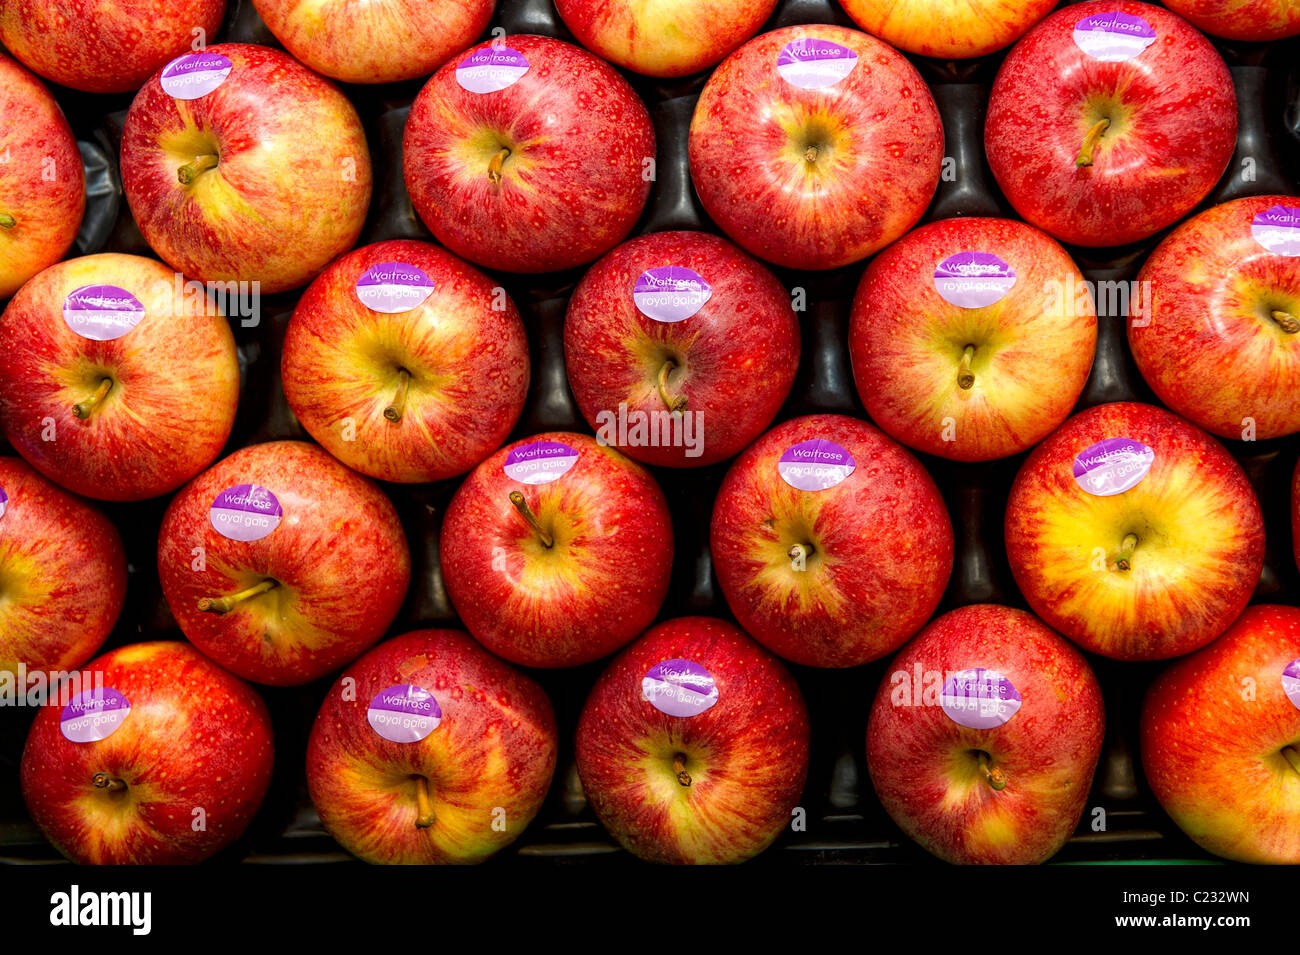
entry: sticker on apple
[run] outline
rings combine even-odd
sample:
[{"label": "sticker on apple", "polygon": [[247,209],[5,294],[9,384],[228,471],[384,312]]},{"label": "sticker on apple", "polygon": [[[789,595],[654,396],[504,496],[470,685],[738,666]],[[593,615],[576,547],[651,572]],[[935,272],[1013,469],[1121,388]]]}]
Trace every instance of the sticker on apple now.
[{"label": "sticker on apple", "polygon": [[964,308],[982,308],[996,303],[1008,294],[1015,285],[1017,276],[1015,270],[997,255],[978,251],[966,251],[950,256],[939,263],[934,272],[934,285],[939,295],[951,304]]},{"label": "sticker on apple", "polygon": [[778,471],[783,480],[791,486],[804,491],[817,491],[829,489],[841,483],[852,474],[856,466],[855,460],[846,449],[826,439],[814,439],[791,446],[782,455],[778,462]]},{"label": "sticker on apple", "polygon": [[578,450],[560,442],[536,441],[513,449],[509,452],[503,469],[507,476],[523,484],[538,485],[558,480],[576,464],[578,457]]},{"label": "sticker on apple", "polygon": [[367,717],[369,724],[378,735],[387,740],[400,743],[418,742],[428,736],[440,724],[442,712],[432,693],[420,686],[407,684],[390,686],[373,697],[368,706]]},{"label": "sticker on apple", "polygon": [[807,37],[791,41],[780,52],[777,62],[778,73],[790,84],[801,89],[812,90],[828,88],[842,81],[852,72],[858,61],[857,53],[846,47],[820,38]]},{"label": "sticker on apple", "polygon": [[63,307],[63,317],[68,327],[81,337],[96,341],[109,341],[121,338],[137,326],[145,318],[145,307],[135,296],[120,287],[108,285],[88,285],[75,289],[66,297]]},{"label": "sticker on apple", "polygon": [[280,524],[283,514],[283,510],[276,496],[268,489],[251,484],[242,484],[226,489],[217,496],[210,507],[210,523],[217,532],[228,539],[243,542],[257,541],[271,534]]},{"label": "sticker on apple", "polygon": [[0,518],[4,517],[8,501],[8,497],[3,488],[0,488]]},{"label": "sticker on apple", "polygon": [[713,288],[698,272],[678,265],[650,269],[642,273],[634,285],[633,294],[634,303],[639,311],[653,320],[665,323],[676,323],[692,317],[711,299]]},{"label": "sticker on apple", "polygon": [[1074,42],[1082,51],[1095,59],[1105,62],[1123,62],[1138,56],[1156,41],[1156,32],[1146,20],[1138,16],[1117,11],[1112,11],[1083,18],[1076,23],[1073,33]]},{"label": "sticker on apple", "polygon": [[981,668],[972,668],[955,673],[946,680],[941,691],[940,704],[945,714],[952,720],[962,726],[974,729],[992,729],[1007,723],[1020,709],[1023,699],[1009,679],[998,671]]},{"label": "sticker on apple", "polygon": [[109,737],[126,719],[130,711],[130,703],[123,694],[112,688],[97,687],[80,693],[68,702],[60,713],[60,728],[62,735],[70,741],[77,743],[95,742]]},{"label": "sticker on apple", "polygon": [[693,661],[682,659],[670,659],[658,663],[647,672],[642,681],[642,698],[663,713],[675,717],[691,717],[706,711],[717,703],[719,694],[714,678],[706,669]]},{"label": "sticker on apple", "polygon": [[358,299],[367,307],[374,311],[386,314],[397,314],[412,310],[425,302],[435,289],[434,283],[425,272],[417,267],[401,262],[386,262],[372,266],[356,282],[355,289]]},{"label": "sticker on apple", "polygon": [[1300,658],[1288,664],[1283,672],[1282,679],[1283,689],[1290,700],[1296,707],[1300,709]]},{"label": "sticker on apple", "polygon": [[1112,496],[1126,492],[1142,481],[1153,466],[1155,454],[1152,448],[1129,438],[1112,438],[1096,443],[1078,454],[1074,460],[1073,473],[1076,481],[1083,490],[1097,496]]},{"label": "sticker on apple", "polygon": [[1276,205],[1254,216],[1252,223],[1252,235],[1258,244],[1273,253],[1288,257],[1300,256],[1300,208]]},{"label": "sticker on apple", "polygon": [[175,99],[194,100],[212,92],[222,85],[231,73],[233,66],[232,61],[223,55],[204,51],[184,55],[173,60],[163,68],[159,81],[163,90]]},{"label": "sticker on apple", "polygon": [[508,88],[520,80],[530,70],[530,63],[524,55],[506,46],[491,45],[471,53],[460,62],[456,70],[456,79],[460,86],[470,92],[481,94],[496,92]]}]

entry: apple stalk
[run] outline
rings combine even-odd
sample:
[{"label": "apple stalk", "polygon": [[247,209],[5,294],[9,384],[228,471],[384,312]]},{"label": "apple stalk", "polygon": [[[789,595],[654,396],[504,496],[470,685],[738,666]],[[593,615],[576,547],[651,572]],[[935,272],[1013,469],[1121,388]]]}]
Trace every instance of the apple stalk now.
[{"label": "apple stalk", "polygon": [[1287,312],[1280,310],[1273,310],[1270,315],[1286,334],[1295,334],[1300,331],[1300,320]]},{"label": "apple stalk", "polygon": [[683,410],[687,406],[688,399],[686,395],[673,396],[668,387],[668,378],[672,371],[677,367],[676,362],[671,359],[667,359],[660,368],[657,378],[657,387],[659,394],[670,414],[676,413]]},{"label": "apple stalk", "polygon": [[673,769],[676,775],[677,781],[684,787],[690,787],[692,783],[692,779],[686,769],[687,756],[683,753],[674,754],[673,763]]},{"label": "apple stalk", "polygon": [[1129,533],[1122,541],[1120,554],[1116,564],[1118,570],[1127,571],[1131,569],[1131,563],[1134,552],[1138,542],[1137,535]]},{"label": "apple stalk", "polygon": [[538,520],[524,498],[523,494],[518,491],[511,491],[509,497],[511,502],[519,513],[535,533],[544,547],[551,549],[554,545],[554,538],[541,527]]},{"label": "apple stalk", "polygon": [[403,367],[399,372],[399,383],[397,393],[392,403],[384,409],[383,414],[385,419],[393,423],[400,423],[404,413],[411,377],[410,373]]},{"label": "apple stalk", "polygon": [[425,775],[415,775],[416,791],[417,815],[415,822],[416,828],[423,829],[431,828],[436,820],[430,793],[429,780]]},{"label": "apple stalk", "polygon": [[961,389],[968,390],[972,388],[975,382],[975,376],[971,368],[971,364],[975,353],[975,347],[971,344],[964,347],[962,359],[958,371],[958,384]]},{"label": "apple stalk", "polygon": [[17,220],[13,215],[6,213],[0,213],[0,228],[9,229],[13,229],[17,224]]},{"label": "apple stalk", "polygon": [[1000,767],[993,766],[989,754],[983,751],[978,751],[978,757],[979,765],[985,779],[993,790],[999,792],[1005,789],[1007,784],[1006,776]]},{"label": "apple stalk", "polygon": [[503,180],[503,169],[505,161],[511,156],[512,150],[508,147],[502,147],[490,160],[487,174],[490,183],[495,186],[499,186]]},{"label": "apple stalk", "polygon": [[269,591],[278,586],[278,582],[268,578],[253,586],[235,594],[223,597],[207,598],[201,598],[198,602],[198,609],[203,612],[222,614],[229,612],[239,604]]},{"label": "apple stalk", "polygon": [[1076,167],[1086,167],[1093,165],[1093,153],[1102,136],[1110,125],[1109,119],[1102,118],[1092,127],[1085,136],[1079,153],[1076,159]]},{"label": "apple stalk", "polygon": [[86,420],[93,410],[107,397],[113,386],[113,379],[105,377],[100,382],[94,393],[87,398],[73,406],[73,414],[79,419]]},{"label": "apple stalk", "polygon": [[178,170],[178,181],[184,185],[191,185],[205,171],[215,168],[219,163],[219,157],[213,154],[206,154],[195,157],[193,161],[182,166]]},{"label": "apple stalk", "polygon": [[105,772],[96,772],[92,778],[92,785],[98,789],[104,789],[110,792],[120,792],[127,790],[127,784],[124,780],[111,776]]}]

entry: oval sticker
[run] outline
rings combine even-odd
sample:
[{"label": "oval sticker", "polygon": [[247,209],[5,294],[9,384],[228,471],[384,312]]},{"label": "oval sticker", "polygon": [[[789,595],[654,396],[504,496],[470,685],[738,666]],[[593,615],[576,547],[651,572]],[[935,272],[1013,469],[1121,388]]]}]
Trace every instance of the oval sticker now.
[{"label": "oval sticker", "polygon": [[642,681],[642,698],[667,715],[677,717],[688,717],[700,714],[718,703],[719,693],[715,681],[707,669],[692,661],[683,659],[670,659],[658,663],[647,672]]},{"label": "oval sticker", "polygon": [[268,489],[251,484],[241,484],[227,489],[219,494],[210,506],[210,523],[217,532],[228,539],[243,542],[253,542],[266,537],[278,527],[283,515],[283,510],[276,496]]},{"label": "oval sticker", "polygon": [[826,439],[814,439],[791,446],[782,455],[778,462],[778,471],[783,480],[791,486],[804,491],[818,491],[828,489],[841,483],[853,473],[856,463],[851,454],[844,448]]},{"label": "oval sticker", "polygon": [[1273,253],[1288,257],[1300,256],[1300,208],[1277,205],[1255,215],[1252,221],[1252,236],[1258,244]]},{"label": "oval sticker", "polygon": [[711,299],[713,288],[698,272],[678,265],[649,269],[641,274],[634,286],[633,299],[638,310],[651,319],[666,323],[680,322],[695,315]]},{"label": "oval sticker", "polygon": [[1009,721],[1021,707],[1022,698],[1009,679],[997,671],[980,668],[972,668],[955,673],[946,680],[941,691],[940,704],[945,714],[953,721],[965,727],[976,729],[993,729]]},{"label": "oval sticker", "polygon": [[66,297],[63,307],[63,317],[69,328],[83,338],[96,341],[109,341],[121,338],[137,326],[145,317],[145,308],[135,296],[120,287],[108,285],[88,285],[75,289]]},{"label": "oval sticker", "polygon": [[0,517],[3,517],[7,507],[8,499],[7,495],[4,490],[0,487]]},{"label": "oval sticker", "polygon": [[990,253],[975,251],[967,251],[950,256],[939,263],[934,272],[934,285],[939,295],[951,304],[964,308],[981,308],[994,304],[1010,292],[1016,282],[1016,272],[1001,258]]},{"label": "oval sticker", "polygon": [[1282,679],[1283,688],[1287,696],[1296,707],[1300,709],[1300,658],[1288,664],[1283,672]]},{"label": "oval sticker", "polygon": [[1112,438],[1096,443],[1078,454],[1074,460],[1073,473],[1076,481],[1083,490],[1097,496],[1111,496],[1123,493],[1136,486],[1148,473],[1154,463],[1154,449],[1129,438]]},{"label": "oval sticker", "polygon": [[1147,21],[1138,16],[1116,11],[1110,11],[1081,19],[1076,23],[1073,33],[1074,42],[1082,51],[1095,59],[1105,62],[1122,62],[1137,56],[1156,41],[1156,32]]},{"label": "oval sticker", "polygon": [[60,713],[60,731],[65,738],[76,743],[94,742],[108,738],[123,722],[130,713],[130,703],[124,695],[115,689],[100,687],[80,693],[68,702]]},{"label": "oval sticker", "polygon": [[530,69],[530,63],[524,55],[509,47],[492,45],[475,51],[462,60],[456,70],[456,79],[460,86],[470,92],[481,94],[496,92],[505,89],[519,81]]},{"label": "oval sticker", "polygon": [[386,314],[396,314],[412,310],[428,299],[435,289],[434,283],[422,269],[402,262],[385,262],[370,267],[356,282],[355,289],[358,299],[371,310]]},{"label": "oval sticker", "polygon": [[175,99],[194,100],[206,95],[221,86],[232,72],[232,61],[223,55],[209,52],[201,52],[184,55],[173,60],[163,68],[160,77],[160,84],[163,90]]},{"label": "oval sticker", "polygon": [[384,739],[400,743],[418,742],[428,736],[440,724],[442,712],[432,693],[420,686],[407,684],[391,686],[372,697],[367,710],[367,719],[373,730]]},{"label": "oval sticker", "polygon": [[557,480],[569,471],[577,463],[578,451],[567,445],[559,442],[537,441],[514,448],[508,454],[503,470],[507,476],[523,484],[534,485],[544,484]]},{"label": "oval sticker", "polygon": [[851,73],[857,64],[858,56],[854,51],[833,42],[813,37],[806,37],[791,41],[779,53],[777,63],[777,70],[784,80],[797,88],[809,90],[823,89],[839,83]]}]

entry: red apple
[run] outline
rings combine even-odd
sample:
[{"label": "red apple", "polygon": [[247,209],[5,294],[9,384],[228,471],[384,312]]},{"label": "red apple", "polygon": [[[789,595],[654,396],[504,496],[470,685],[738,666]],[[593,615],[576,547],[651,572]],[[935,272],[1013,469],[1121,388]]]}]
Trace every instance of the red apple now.
[{"label": "red apple", "polygon": [[1278,437],[1300,431],[1300,197],[1262,196],[1235,200],[1207,210],[1177,227],[1154,251],[1137,278],[1150,286],[1148,314],[1129,322],[1129,342],[1139,370],[1161,401],[1202,428],[1222,437],[1253,440]]},{"label": "red apple", "polygon": [[928,57],[961,59],[986,55],[1013,43],[1056,5],[1056,0],[841,0],[844,9],[861,28],[900,49]]},{"label": "red apple", "polygon": [[740,455],[726,475],[713,506],[710,547],[722,593],[741,626],[768,649],[793,662],[820,667],[855,667],[892,652],[925,623],[940,602],[952,568],[954,544],[952,525],[938,490],[922,465],[903,448],[866,422],[840,415],[813,415],[788,421],[770,430]]},{"label": "red apple", "polygon": [[402,240],[377,243],[352,252],[330,265],[299,300],[284,342],[282,376],[285,394],[295,415],[311,435],[341,461],[360,472],[382,480],[409,483],[439,481],[468,471],[504,442],[521,415],[530,378],[527,338],[517,308],[493,281],[450,254],[428,243]]},{"label": "red apple", "polygon": [[1132,0],[1093,0],[1068,6],[1047,17],[1010,51],[994,81],[986,119],[985,143],[991,170],[1009,201],[1024,218],[1063,241],[1085,246],[1117,246],[1143,239],[1178,221],[1206,196],[1221,177],[1235,149],[1238,111],[1231,76],[1219,53],[1193,26],[1165,9]]},{"label": "red apple", "polygon": [[1141,718],[1142,762],[1153,793],[1178,826],[1200,846],[1217,855],[1245,863],[1300,864],[1300,608],[1268,605],[1249,607],[1230,629],[1208,646],[1170,667],[1149,687]]},{"label": "red apple", "polygon": [[1228,39],[1261,42],[1280,39],[1300,34],[1300,7],[1292,0],[1164,0],[1165,5],[1207,33]]},{"label": "red apple", "polygon": [[261,45],[223,44],[175,60],[147,82],[132,104],[124,128],[121,157],[123,183],[130,208],[146,240],[160,256],[187,275],[203,281],[258,282],[264,294],[302,286],[356,242],[366,218],[373,178],[366,138],[355,108],[337,88],[281,52]]},{"label": "red apple", "polygon": [[172,864],[200,862],[237,840],[260,807],[270,780],[273,761],[272,727],[265,705],[251,688],[184,643],[163,641],[124,646],[92,661],[80,675],[81,692],[64,706],[43,706],[30,731],[21,763],[22,792],[32,819],[57,849],[75,862],[97,864]]},{"label": "red apple", "polygon": [[1087,381],[1097,341],[1095,310],[1079,270],[1064,249],[1038,229],[1013,220],[966,218],[937,221],[916,229],[875,257],[862,278],[853,306],[849,342],[856,387],[871,419],[896,439],[927,453],[966,462],[1010,456],[1034,446],[1068,417]]},{"label": "red apple", "polygon": [[827,269],[857,262],[903,235],[921,218],[939,183],[944,146],[943,130],[934,100],[915,68],[897,51],[869,35],[837,26],[811,25],[778,29],[755,38],[727,58],[710,77],[697,104],[689,134],[690,175],[706,211],[729,236],[748,251],[778,265],[802,269]]},{"label": "red apple", "polygon": [[709,465],[738,453],[769,425],[790,392],[800,358],[799,326],[787,291],[767,269],[723,239],[697,232],[668,232],[630,240],[604,257],[587,273],[570,300],[565,326],[565,354],[569,382],[582,413],[602,441],[647,464],[676,467]]},{"label": "red apple", "polygon": [[173,491],[215,460],[232,432],[238,399],[239,371],[234,339],[227,321],[205,296],[194,293],[182,277],[156,260],[117,254],[98,254],[66,261],[47,269],[24,285],[0,318],[0,417],[11,445],[39,471],[74,493],[105,500],[140,500]]},{"label": "red apple", "polygon": [[1005,518],[1005,544],[1016,581],[1034,611],[1053,627],[1089,651],[1123,660],[1153,660],[1178,656],[1201,647],[1223,632],[1244,609],[1259,579],[1263,563],[1264,530],[1259,503],[1241,466],[1212,438],[1169,411],[1135,402],[1096,406],[1072,418],[1031,453],[1012,485]]},{"label": "red apple", "polygon": [[647,861],[683,864],[739,863],[765,850],[789,823],[803,790],[809,763],[809,720],[799,686],[783,665],[729,622],[700,617],[684,617],[659,624],[621,653],[601,675],[582,709],[576,740],[577,768],[585,794],[600,821],[626,850]]},{"label": "red apple", "polygon": [[186,486],[169,505],[160,530],[158,565],[164,595],[182,631],[202,651],[234,673],[258,683],[293,686],[314,680],[348,663],[381,638],[399,610],[410,579],[410,552],[394,507],[374,484],[343,466],[318,446],[289,441],[252,445],[226,457]]},{"label": "red apple", "polygon": [[440,540],[442,570],[449,598],[472,635],[489,650],[513,662],[534,667],[566,667],[599,659],[629,642],[655,619],[667,592],[673,555],[673,532],[666,501],[650,473],[620,453],[583,434],[554,432],[517,441],[491,455],[466,478],[447,508]]},{"label": "red apple", "polygon": [[558,738],[552,707],[542,688],[455,630],[425,630],[398,636],[374,648],[345,671],[328,694],[312,728],[307,751],[307,784],[324,826],[347,850],[367,862],[397,864],[472,863],[481,861],[515,840],[540,810],[556,767]]},{"label": "red apple", "polygon": [[1082,655],[1030,613],[986,603],[961,608],[936,619],[901,651],[876,695],[866,733],[867,763],[879,801],[902,830],[929,852],[956,864],[1038,864],[1052,857],[1073,834],[1085,806],[1104,736],[1104,710],[1099,684]]},{"label": "red apple", "polygon": [[0,300],[10,298],[29,278],[63,258],[76,237],[85,206],[84,172],[78,146],[58,103],[39,81],[16,62],[0,53],[0,134]]},{"label": "red apple", "polygon": [[646,107],[625,80],[608,64],[578,47],[544,36],[508,36],[458,54],[432,77],[412,105],[405,129],[403,158],[405,183],[417,212],[440,242],[459,255],[490,268],[527,273],[556,271],[590,262],[623,240],[636,222],[648,197],[656,152],[655,136]]}]

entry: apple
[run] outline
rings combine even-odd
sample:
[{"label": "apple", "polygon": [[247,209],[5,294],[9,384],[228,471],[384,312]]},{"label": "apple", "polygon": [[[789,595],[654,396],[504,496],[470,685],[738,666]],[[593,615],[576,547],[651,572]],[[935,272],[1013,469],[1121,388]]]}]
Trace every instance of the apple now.
[{"label": "apple", "polygon": [[791,419],[766,432],[737,458],[724,478],[714,504],[709,544],[722,593],[742,628],[770,650],[789,661],[818,667],[850,667],[873,661],[893,651],[921,628],[938,606],[953,567],[954,532],[940,492],[919,461],[887,436],[862,420],[840,415],[821,414]]},{"label": "apple", "polygon": [[934,620],[897,655],[874,700],[866,734],[867,767],[881,805],[908,836],[934,855],[954,864],[1038,864],[1055,855],[1074,832],[1084,809],[1104,736],[1104,709],[1099,683],[1082,655],[1033,615],[1007,607],[987,604],[962,607]]},{"label": "apple", "polygon": [[1220,638],[1165,670],[1149,688],[1141,716],[1141,752],[1146,778],[1162,807],[1190,838],[1211,853],[1236,861],[1260,864],[1300,864],[1300,608],[1263,605],[1250,607]]},{"label": "apple", "polygon": [[1035,23],[1053,9],[1058,0],[900,0],[841,0],[844,9],[862,29],[900,49],[924,56],[948,59],[962,59],[986,55],[1007,46],[1017,40]]},{"label": "apple", "polygon": [[518,273],[551,272],[589,263],[618,244],[635,225],[648,198],[656,153],[655,135],[646,107],[628,83],[608,64],[578,47],[545,36],[509,36],[476,46],[453,58],[430,79],[412,105],[404,131],[403,162],[405,183],[417,213],[440,242],[456,254],[487,267]]},{"label": "apple", "polygon": [[733,624],[703,617],[684,617],[658,624],[620,654],[599,677],[582,710],[576,736],[577,768],[586,797],[601,822],[626,850],[647,861],[682,864],[738,864],[765,850],[789,823],[803,790],[809,763],[809,720],[799,686],[783,665]]},{"label": "apple", "polygon": [[557,11],[578,42],[612,63],[635,72],[656,77],[681,77],[710,68],[756,34],[776,9],[777,0],[556,0]]},{"label": "apple", "polygon": [[392,638],[369,651],[343,673],[326,697],[313,726],[307,748],[307,781],[311,798],[327,831],[349,851],[367,862],[395,864],[460,864],[480,862],[514,841],[536,815],[548,792],[557,761],[558,737],[553,709],[541,686],[485,651],[465,634],[450,630],[423,630]]},{"label": "apple", "polygon": [[1096,406],[1071,418],[1031,453],[1012,484],[1005,517],[1006,548],[1015,580],[1033,610],[1049,625],[1091,652],[1121,660],[1157,660],[1189,653],[1214,639],[1236,619],[1248,603],[1262,571],[1265,533],[1259,504],[1243,468],[1212,438],[1180,417],[1154,406],[1125,402]]},{"label": "apple", "polygon": [[0,129],[0,256],[0,301],[11,297],[29,278],[63,258],[75,239],[85,207],[84,169],[77,144],[58,102],[36,78],[16,62],[0,52],[0,114],[6,118]]},{"label": "apple", "polygon": [[463,482],[447,508],[440,539],[441,566],[449,599],[472,635],[490,651],[520,665],[550,668],[566,667],[597,660],[629,642],[654,620],[667,593],[673,556],[673,530],[666,502],[654,478],[637,463],[584,434],[551,431],[511,443],[482,462]]},{"label": "apple", "polygon": [[1291,0],[1163,0],[1165,5],[1206,33],[1229,39],[1253,42],[1266,42],[1300,34],[1300,8]]},{"label": "apple", "polygon": [[788,292],[767,269],[722,238],[698,232],[665,232],[633,239],[604,256],[585,276],[570,299],[564,330],[567,376],[581,412],[602,441],[647,464],[675,467],[703,466],[729,458],[749,444],[770,424],[791,390],[800,357],[799,325]]},{"label": "apple", "polygon": [[1085,246],[1117,246],[1141,240],[1180,220],[1210,192],[1225,171],[1236,144],[1238,114],[1232,79],[1222,58],[1205,37],[1183,19],[1161,8],[1131,0],[1093,0],[1064,7],[1038,24],[1009,53],[998,72],[990,96],[985,128],[985,145],[992,172],[1009,201],[1024,218],[1064,242]]},{"label": "apple", "polygon": [[371,194],[372,170],[365,134],[355,109],[338,88],[277,49],[243,44],[222,44],[176,59],[148,81],[133,102],[125,122],[121,151],[122,182],[132,212],[148,244],[179,271],[204,282],[257,282],[263,294],[299,288],[355,243],[364,224]]},{"label": "apple", "polygon": [[82,690],[61,706],[42,706],[27,738],[20,769],[22,792],[32,819],[61,853],[82,864],[171,864],[200,862],[237,840],[261,805],[270,781],[273,761],[272,727],[266,706],[252,689],[183,642],[160,641],[124,646],[90,662],[78,678]]},{"label": "apple", "polygon": [[944,134],[935,102],[915,68],[898,52],[870,35],[835,25],[791,26],[760,35],[729,56],[710,77],[699,98],[690,127],[688,148],[691,178],[707,214],[739,245],[766,261],[797,269],[828,269],[857,262],[900,237],[920,219],[938,186],[944,152]]},{"label": "apple", "polygon": [[299,301],[289,325],[281,359],[284,393],[295,415],[311,435],[343,463],[374,478],[405,483],[438,481],[467,472],[505,441],[521,414],[530,380],[528,344],[518,310],[496,283],[449,253],[425,242],[398,240],[377,243],[352,252],[331,264],[311,285]]},{"label": "apple", "polygon": [[214,36],[223,24],[226,0],[0,0],[0,43],[33,71],[59,84],[92,93],[114,93],[134,91],[167,62]]},{"label": "apple", "polygon": [[230,325],[206,296],[191,294],[187,281],[160,262],[136,256],[107,253],[67,260],[45,270],[25,284],[0,317],[0,420],[13,447],[44,475],[77,494],[108,501],[140,500],[173,491],[215,460],[232,432],[238,399],[239,367]]},{"label": "apple", "polygon": [[1219,437],[1251,440],[1273,438],[1300,431],[1300,197],[1262,196],[1238,199],[1209,209],[1179,225],[1150,255],[1137,279],[1150,288],[1148,314],[1129,323],[1128,338],[1137,367],[1160,400],[1173,410]]},{"label": "apple", "polygon": [[170,503],[159,531],[158,566],[164,596],[183,633],[201,650],[233,673],[255,682],[279,686],[304,684],[340,668],[378,641],[398,614],[410,580],[410,557],[406,538],[393,505],[373,483],[345,467],[317,445],[283,440],[250,446],[225,458],[189,483]]},{"label": "apple", "polygon": [[1001,219],[963,218],[935,221],[910,232],[873,259],[859,285],[852,309],[849,343],[856,388],[872,420],[893,437],[920,451],[961,461],[989,460],[1019,453],[1039,442],[1067,418],[1087,382],[1097,342],[1096,314],[1082,274],[1066,252],[1046,234],[1021,222]]},{"label": "apple", "polygon": [[344,0],[253,0],[253,6],[274,35],[297,59],[315,71],[344,82],[369,84],[397,82],[431,74],[455,53],[471,45],[485,30],[496,6],[496,0],[372,0],[363,4]]}]

